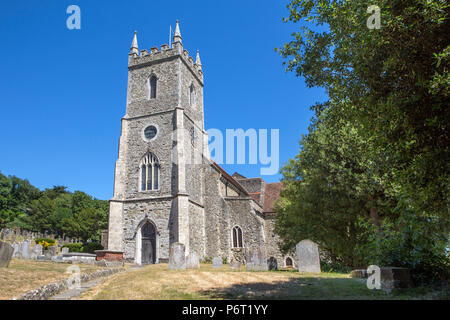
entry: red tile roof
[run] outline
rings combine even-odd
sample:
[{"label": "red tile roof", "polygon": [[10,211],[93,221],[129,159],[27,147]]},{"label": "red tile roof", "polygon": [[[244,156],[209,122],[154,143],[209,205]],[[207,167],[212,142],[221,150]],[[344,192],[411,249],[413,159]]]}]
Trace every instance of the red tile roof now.
[{"label": "red tile roof", "polygon": [[252,193],[249,193],[249,194],[259,205],[261,202],[261,192],[256,192]]},{"label": "red tile roof", "polygon": [[280,197],[280,193],[284,185],[280,182],[277,183],[267,183],[265,184],[263,208],[264,212],[274,212],[273,205],[274,201]]}]

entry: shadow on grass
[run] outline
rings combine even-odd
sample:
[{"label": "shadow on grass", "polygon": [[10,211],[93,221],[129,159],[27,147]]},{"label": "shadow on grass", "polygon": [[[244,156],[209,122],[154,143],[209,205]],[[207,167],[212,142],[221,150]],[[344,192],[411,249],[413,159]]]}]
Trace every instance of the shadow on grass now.
[{"label": "shadow on grass", "polygon": [[297,278],[295,277],[280,281],[231,284],[232,285],[204,290],[203,289],[200,293],[214,299],[241,299],[245,300],[258,299],[306,300],[311,299],[338,300],[342,299],[351,300],[397,299],[394,297],[378,290],[370,290],[363,284],[352,279],[338,278],[323,278],[310,277]]}]

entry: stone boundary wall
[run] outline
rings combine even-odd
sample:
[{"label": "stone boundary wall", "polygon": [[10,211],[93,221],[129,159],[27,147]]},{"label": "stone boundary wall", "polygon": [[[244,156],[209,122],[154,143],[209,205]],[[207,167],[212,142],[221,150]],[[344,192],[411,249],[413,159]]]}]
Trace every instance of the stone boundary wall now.
[{"label": "stone boundary wall", "polygon": [[26,230],[24,229],[18,229],[0,228],[0,240],[10,243],[16,241],[16,239],[29,240],[34,240],[38,238],[48,238],[56,240],[58,247],[68,243],[74,243],[81,242],[81,239],[66,237],[60,237],[56,235],[48,233],[44,233]]},{"label": "stone boundary wall", "polygon": [[[68,289],[69,285],[69,277],[68,279],[62,280],[45,285],[33,290],[27,292],[21,296],[17,298],[13,298],[13,300],[45,300]],[[112,269],[103,270],[89,274],[81,274],[80,277],[81,283],[90,281],[99,278],[106,277],[126,270],[123,268],[110,268]]]}]

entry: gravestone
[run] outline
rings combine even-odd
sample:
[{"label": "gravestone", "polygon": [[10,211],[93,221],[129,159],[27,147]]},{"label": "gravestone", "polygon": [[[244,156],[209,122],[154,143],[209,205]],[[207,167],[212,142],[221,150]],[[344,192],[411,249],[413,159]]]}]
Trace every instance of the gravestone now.
[{"label": "gravestone", "polygon": [[200,267],[199,259],[198,255],[194,252],[190,252],[186,258],[186,268],[189,269],[199,269]]},{"label": "gravestone", "polygon": [[351,277],[354,278],[361,278],[363,279],[368,278],[368,274],[366,269],[356,269],[351,271]]},{"label": "gravestone", "polygon": [[13,258],[18,258],[19,256],[19,244],[15,242],[12,245],[14,250],[13,254]]},{"label": "gravestone", "polygon": [[296,251],[298,259],[298,268],[299,272],[317,273],[321,273],[320,266],[320,261],[318,245],[312,241],[307,239],[308,240],[303,240],[299,242],[296,246]]},{"label": "gravestone", "polygon": [[36,244],[32,249],[31,255],[31,259],[36,260],[38,256],[42,255],[42,245],[40,244]]},{"label": "gravestone", "polygon": [[58,246],[56,245],[51,245],[53,246],[49,246],[48,248],[49,252],[50,250],[51,256],[55,256],[58,255]]},{"label": "gravestone", "polygon": [[50,250],[44,250],[44,254],[43,255],[45,258],[45,260],[51,260],[52,256],[52,252],[51,254]]},{"label": "gravestone", "polygon": [[278,270],[278,268],[277,259],[273,257],[270,257],[267,261],[268,266],[268,270]]},{"label": "gravestone", "polygon": [[397,267],[382,267],[380,271],[380,276],[381,288],[383,291],[390,292],[394,289],[404,289],[408,288],[412,286],[412,282],[409,269],[405,268]]},{"label": "gravestone", "polygon": [[212,260],[213,267],[216,268],[221,268],[222,266],[222,258],[220,257],[214,257]]},{"label": "gravestone", "polygon": [[241,266],[240,262],[236,260],[232,260],[230,263],[230,268],[233,270],[238,270],[242,267]]},{"label": "gravestone", "polygon": [[31,241],[29,240],[25,240],[21,242],[20,247],[20,257],[23,259],[30,259],[31,257]]},{"label": "gravestone", "polygon": [[63,247],[62,250],[63,251],[60,253],[65,254],[69,253],[69,248],[67,247]]},{"label": "gravestone", "polygon": [[63,261],[63,256],[61,255],[55,255],[57,256],[52,256],[51,259],[51,261],[55,262],[59,262],[62,263]]},{"label": "gravestone", "polygon": [[264,254],[261,248],[256,248],[258,249],[249,249],[246,254],[246,269],[249,271],[266,271],[268,267],[266,259]]},{"label": "gravestone", "polygon": [[8,267],[11,260],[14,252],[14,248],[9,244],[5,242],[1,241],[0,242],[0,267],[4,267],[6,268]]},{"label": "gravestone", "polygon": [[182,270],[186,269],[185,249],[185,245],[181,243],[175,242],[170,246],[169,255],[169,269],[174,270]]}]

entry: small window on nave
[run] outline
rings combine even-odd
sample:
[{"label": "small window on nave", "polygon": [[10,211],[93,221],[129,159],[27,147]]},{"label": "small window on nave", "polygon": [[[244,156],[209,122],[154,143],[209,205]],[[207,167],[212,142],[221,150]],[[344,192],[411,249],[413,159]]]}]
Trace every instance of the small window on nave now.
[{"label": "small window on nave", "polygon": [[233,247],[236,248],[242,248],[243,246],[242,230],[239,226],[235,226],[234,228],[233,226],[232,233]]}]

